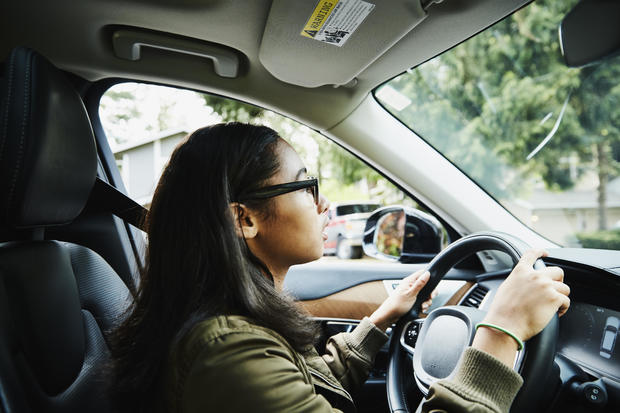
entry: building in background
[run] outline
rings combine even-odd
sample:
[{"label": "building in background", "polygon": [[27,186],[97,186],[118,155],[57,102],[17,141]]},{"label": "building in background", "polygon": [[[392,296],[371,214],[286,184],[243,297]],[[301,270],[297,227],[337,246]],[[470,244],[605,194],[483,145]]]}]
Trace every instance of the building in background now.
[{"label": "building in background", "polygon": [[115,146],[112,149],[126,189],[129,196],[137,202],[144,206],[150,205],[153,193],[162,171],[169,159],[173,150],[188,134],[187,130],[179,128],[163,131],[143,140]]},{"label": "building in background", "polygon": [[[575,189],[554,193],[542,190],[535,190],[527,200],[520,199],[510,203],[504,201],[516,217],[539,233],[564,246],[580,246],[575,234],[597,231],[599,227],[598,194],[596,187],[597,182],[592,178],[588,184]],[[616,178],[607,183],[606,216],[606,224],[608,229],[620,228],[620,178]]]}]

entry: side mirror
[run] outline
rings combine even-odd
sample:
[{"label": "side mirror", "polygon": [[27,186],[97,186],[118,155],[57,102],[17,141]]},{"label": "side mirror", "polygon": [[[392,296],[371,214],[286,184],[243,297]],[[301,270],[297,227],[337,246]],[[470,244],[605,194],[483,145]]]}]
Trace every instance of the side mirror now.
[{"label": "side mirror", "polygon": [[426,262],[431,260],[435,255],[441,251],[443,243],[443,234],[440,223],[432,216],[416,209],[402,206],[388,206],[376,210],[367,220],[363,238],[363,247],[365,254],[378,259],[405,262]]},{"label": "side mirror", "polygon": [[560,45],[567,67],[582,67],[612,56],[620,51],[620,4],[617,0],[590,0],[579,2],[564,18],[559,29]]}]

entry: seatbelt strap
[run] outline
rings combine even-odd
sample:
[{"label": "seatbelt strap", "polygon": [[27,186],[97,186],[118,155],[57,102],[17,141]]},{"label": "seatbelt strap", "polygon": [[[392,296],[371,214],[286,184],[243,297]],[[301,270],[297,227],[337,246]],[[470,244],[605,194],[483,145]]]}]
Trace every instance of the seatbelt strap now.
[{"label": "seatbelt strap", "polygon": [[99,210],[110,212],[120,218],[124,221],[142,230],[145,230],[145,218],[148,210],[114,187],[97,177],[96,181],[89,199],[89,203]]}]

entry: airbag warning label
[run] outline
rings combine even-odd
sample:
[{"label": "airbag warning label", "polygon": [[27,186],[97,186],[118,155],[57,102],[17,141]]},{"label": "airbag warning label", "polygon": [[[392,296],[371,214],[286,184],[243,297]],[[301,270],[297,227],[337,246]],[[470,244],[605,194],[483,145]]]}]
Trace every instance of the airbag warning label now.
[{"label": "airbag warning label", "polygon": [[374,9],[375,5],[361,0],[319,0],[311,16],[300,34],[305,37],[331,44],[341,47],[355,31],[368,15]]}]

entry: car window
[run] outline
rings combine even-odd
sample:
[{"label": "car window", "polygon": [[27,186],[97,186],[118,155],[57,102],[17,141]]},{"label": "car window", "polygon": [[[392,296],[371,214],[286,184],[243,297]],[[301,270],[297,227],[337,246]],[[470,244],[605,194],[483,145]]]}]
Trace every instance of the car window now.
[{"label": "car window", "polygon": [[137,83],[121,83],[110,88],[101,98],[99,114],[102,124],[128,194],[144,206],[149,206],[157,181],[173,150],[188,134],[200,127],[220,122],[237,121],[268,125],[279,132],[298,152],[308,168],[308,175],[319,177],[320,192],[330,200],[331,206],[329,213],[331,220],[325,245],[326,254],[342,258],[362,258],[361,238],[367,216],[381,206],[396,204],[418,207],[416,202],[379,173],[351,154],[312,129],[271,111],[229,99],[191,91],[156,85]]},{"label": "car window", "polygon": [[584,68],[569,68],[564,63],[559,44],[558,27],[564,15],[576,4],[577,0],[546,0],[535,2],[441,55],[389,81],[375,91],[375,96],[384,107],[445,156],[526,225],[560,245],[620,249],[620,132],[618,128],[620,93],[617,80],[620,76],[620,56]]}]

